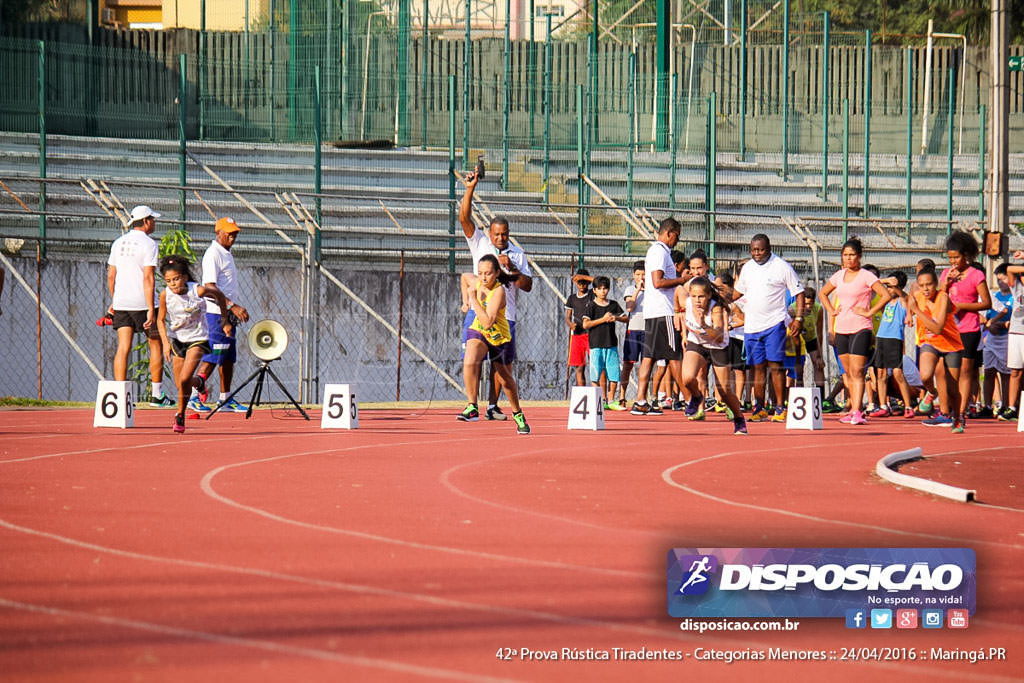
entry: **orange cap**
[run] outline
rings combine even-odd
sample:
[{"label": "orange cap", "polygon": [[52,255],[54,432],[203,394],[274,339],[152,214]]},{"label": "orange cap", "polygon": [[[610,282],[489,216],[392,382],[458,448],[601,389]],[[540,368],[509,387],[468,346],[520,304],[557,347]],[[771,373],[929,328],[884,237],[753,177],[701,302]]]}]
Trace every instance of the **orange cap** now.
[{"label": "orange cap", "polygon": [[240,231],[240,226],[236,223],[234,219],[229,217],[224,217],[219,219],[218,219],[215,225],[215,231],[219,232],[231,233]]}]

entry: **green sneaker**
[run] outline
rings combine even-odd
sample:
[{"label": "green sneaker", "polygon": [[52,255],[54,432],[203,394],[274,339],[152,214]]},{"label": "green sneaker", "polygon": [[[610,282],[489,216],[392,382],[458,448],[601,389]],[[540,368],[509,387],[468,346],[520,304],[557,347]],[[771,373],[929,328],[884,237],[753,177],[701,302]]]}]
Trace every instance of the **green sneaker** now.
[{"label": "green sneaker", "polygon": [[524,435],[530,434],[531,430],[525,419],[525,417],[522,411],[515,413],[512,416],[517,428],[517,434]]},{"label": "green sneaker", "polygon": [[686,416],[689,421],[701,421],[705,419],[705,408],[702,404],[693,415]]},{"label": "green sneaker", "polygon": [[477,405],[473,404],[467,404],[466,408],[457,416],[458,421],[471,422],[479,420],[479,413]]}]

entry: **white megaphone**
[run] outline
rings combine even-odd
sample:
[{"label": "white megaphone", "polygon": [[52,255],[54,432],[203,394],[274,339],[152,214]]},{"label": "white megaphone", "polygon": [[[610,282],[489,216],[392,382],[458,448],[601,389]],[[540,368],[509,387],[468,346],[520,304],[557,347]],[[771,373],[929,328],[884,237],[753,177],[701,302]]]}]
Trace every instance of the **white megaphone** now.
[{"label": "white megaphone", "polygon": [[282,356],[287,347],[288,337],[286,330],[281,324],[273,320],[267,319],[255,323],[251,328],[248,334],[248,341],[251,351],[258,359],[268,362],[276,360]]}]

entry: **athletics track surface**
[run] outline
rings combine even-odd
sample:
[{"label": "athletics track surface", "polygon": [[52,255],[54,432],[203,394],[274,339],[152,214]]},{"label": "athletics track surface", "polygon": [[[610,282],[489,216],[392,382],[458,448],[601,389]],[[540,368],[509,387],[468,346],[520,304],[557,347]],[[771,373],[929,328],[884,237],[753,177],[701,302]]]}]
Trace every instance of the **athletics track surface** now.
[{"label": "athletics track surface", "polygon": [[[0,411],[0,680],[278,681],[562,680],[1022,681],[1024,656],[1024,513],[1018,508],[956,503],[884,483],[872,473],[879,456],[919,444],[927,455],[955,451],[957,459],[996,457],[1019,475],[1024,436],[1003,423],[970,423],[967,439],[890,419],[851,429],[827,415],[825,431],[793,433],[776,424],[752,424],[750,437],[734,437],[722,416],[687,424],[678,413],[650,419],[610,413],[606,432],[567,432],[565,407],[527,410],[535,434],[517,438],[511,423],[458,424],[450,411],[362,411],[359,431],[320,431],[318,411],[309,423],[267,411],[188,422],[185,436],[172,434],[170,411],[138,410],[134,430],[93,430],[91,410]],[[665,612],[666,551],[688,547],[971,547],[977,552],[978,610],[966,631],[847,630],[841,620],[802,619],[798,632],[685,633]],[[499,661],[495,655],[500,648],[678,650],[826,650],[865,647],[1007,648],[1006,662],[707,662],[688,657],[683,662]]]}]

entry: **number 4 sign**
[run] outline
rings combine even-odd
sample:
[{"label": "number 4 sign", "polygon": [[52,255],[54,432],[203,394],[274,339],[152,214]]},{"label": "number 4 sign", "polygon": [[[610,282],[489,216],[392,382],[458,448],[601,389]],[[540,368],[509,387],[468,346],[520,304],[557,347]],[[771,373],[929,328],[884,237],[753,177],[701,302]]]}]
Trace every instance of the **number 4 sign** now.
[{"label": "number 4 sign", "polygon": [[786,429],[795,429],[818,430],[823,429],[821,398],[818,387],[794,387],[789,390],[787,412]]},{"label": "number 4 sign", "polygon": [[327,384],[324,388],[324,394],[321,425],[321,429],[358,429],[358,409],[355,397],[354,388],[348,384]]},{"label": "number 4 sign", "polygon": [[570,398],[570,409],[568,419],[568,429],[597,430],[605,430],[605,425],[603,401],[599,387],[588,387],[574,386],[571,391]]},{"label": "number 4 sign", "polygon": [[111,381],[103,380],[98,383],[97,395],[94,416],[94,427],[130,428],[134,426],[134,409],[132,383],[124,381]]}]

